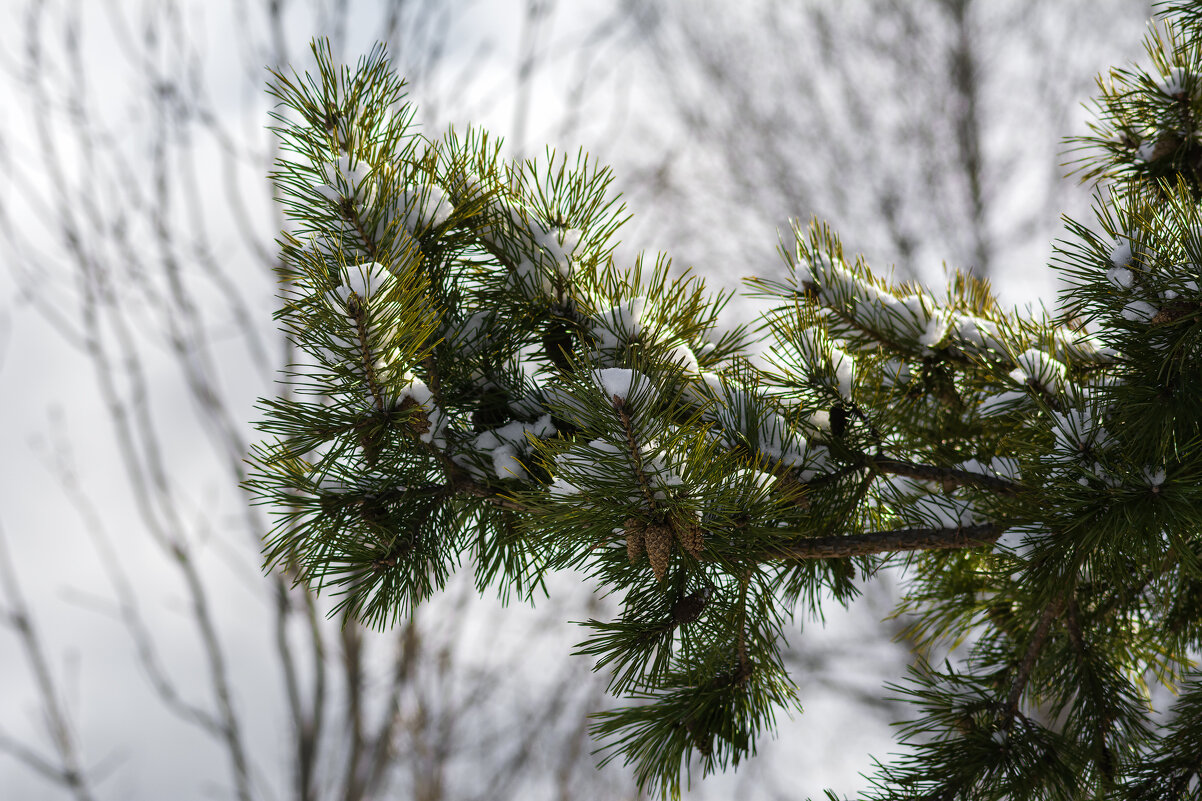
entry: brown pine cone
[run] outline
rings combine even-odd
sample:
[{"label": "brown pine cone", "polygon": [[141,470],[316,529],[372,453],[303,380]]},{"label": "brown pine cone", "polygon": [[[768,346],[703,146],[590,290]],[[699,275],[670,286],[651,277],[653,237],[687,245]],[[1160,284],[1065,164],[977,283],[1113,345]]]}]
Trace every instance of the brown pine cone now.
[{"label": "brown pine cone", "polygon": [[672,615],[677,624],[686,625],[693,622],[699,618],[714,590],[714,586],[706,586],[679,600],[672,608]]},{"label": "brown pine cone", "polygon": [[630,564],[634,564],[644,551],[645,547],[645,543],[644,530],[641,522],[633,518],[625,521],[624,525],[626,534],[626,542],[628,559]]},{"label": "brown pine cone", "polygon": [[682,524],[676,526],[676,535],[683,549],[691,555],[697,558],[704,546],[704,532],[698,523],[694,520],[690,520]]},{"label": "brown pine cone", "polygon": [[431,426],[429,418],[422,406],[410,396],[405,396],[399,406],[400,412],[412,412],[415,408],[417,412],[416,418],[410,424],[413,432],[419,434],[425,434],[429,432]]},{"label": "brown pine cone", "polygon": [[1149,324],[1158,324],[1168,322],[1173,322],[1187,314],[1195,308],[1194,304],[1178,301],[1179,302],[1170,303],[1159,310],[1156,315],[1149,320]]},{"label": "brown pine cone", "polygon": [[653,572],[657,580],[662,580],[667,571],[672,549],[673,535],[672,529],[659,523],[646,526],[643,533],[645,546]]}]

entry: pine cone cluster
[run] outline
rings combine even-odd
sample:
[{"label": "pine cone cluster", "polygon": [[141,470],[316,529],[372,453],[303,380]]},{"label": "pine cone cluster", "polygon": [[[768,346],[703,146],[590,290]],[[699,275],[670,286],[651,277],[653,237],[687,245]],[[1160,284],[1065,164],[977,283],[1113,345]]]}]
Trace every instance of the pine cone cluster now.
[{"label": "pine cone cluster", "polygon": [[666,574],[673,548],[674,541],[678,541],[683,549],[694,557],[699,555],[704,544],[704,532],[694,520],[684,525],[653,522],[647,522],[634,518],[629,518],[624,523],[628,559],[632,565],[645,551],[650,562],[653,573],[657,580],[661,580]]}]

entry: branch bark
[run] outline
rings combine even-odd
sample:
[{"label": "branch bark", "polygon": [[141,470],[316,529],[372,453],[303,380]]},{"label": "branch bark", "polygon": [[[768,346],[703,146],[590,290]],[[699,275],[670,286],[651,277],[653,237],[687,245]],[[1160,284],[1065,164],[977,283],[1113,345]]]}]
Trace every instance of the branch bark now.
[{"label": "branch bark", "polygon": [[902,460],[882,457],[872,457],[866,465],[879,472],[902,476],[919,480],[934,481],[953,486],[971,486],[990,491],[1000,495],[1015,496],[1023,492],[1023,487],[1017,483],[997,477],[958,469],[916,464]]},{"label": "branch bark", "polygon": [[802,540],[764,552],[760,557],[760,561],[842,558],[893,552],[962,549],[992,545],[1007,527],[996,523],[977,525],[952,528],[918,528],[882,531],[842,536],[821,537]]},{"label": "branch bark", "polygon": [[1002,725],[1003,730],[1009,730],[1018,712],[1019,704],[1023,692],[1029,680],[1036,661],[1048,634],[1053,620],[1063,608],[1063,601],[1055,601],[1045,608],[1031,638],[1008,694]]}]

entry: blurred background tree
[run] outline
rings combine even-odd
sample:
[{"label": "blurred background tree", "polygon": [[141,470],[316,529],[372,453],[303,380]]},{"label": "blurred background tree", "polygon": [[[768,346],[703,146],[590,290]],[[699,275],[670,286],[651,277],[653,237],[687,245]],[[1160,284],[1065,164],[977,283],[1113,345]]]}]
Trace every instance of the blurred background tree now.
[{"label": "blurred background tree", "polygon": [[[0,672],[0,788],[19,797],[152,798],[314,798],[631,797],[634,785],[619,767],[596,773],[583,717],[602,700],[585,659],[556,659],[597,600],[555,587],[556,605],[516,620],[463,584],[402,628],[380,635],[324,618],[328,603],[258,571],[264,518],[239,492],[254,403],[290,354],[264,310],[275,308],[273,232],[282,227],[265,176],[275,156],[266,126],[265,67],[305,66],[306,42],[324,34],[347,62],[377,39],[387,43],[431,131],[472,120],[504,136],[516,155],[582,145],[615,168],[634,214],[623,254],[661,247],[721,283],[774,269],[777,234],[791,218],[825,217],[840,228],[851,247],[910,276],[945,261],[991,274],[1009,299],[1029,299],[1048,286],[1041,276],[1061,212],[1080,212],[1089,190],[1062,179],[1061,138],[1083,127],[1078,109],[1097,71],[1136,49],[1148,6],[1121,2],[999,3],[983,0],[847,3],[484,0],[250,2],[5,0],[0,44],[4,121],[0,131],[0,219],[5,281],[0,299],[0,441],[10,472],[0,491],[0,612],[6,625]],[[781,740],[727,782],[706,782],[706,794],[788,798],[839,782],[884,744],[892,708],[875,695],[883,677],[899,675],[910,654],[879,621],[895,601],[885,593],[863,612],[800,638],[791,656],[808,714],[782,727]],[[487,663],[477,643],[493,633]]]},{"label": "blurred background tree", "polygon": [[831,3],[756,0],[736,6],[711,0],[697,2],[626,0],[644,32],[654,78],[643,81],[661,113],[647,123],[654,144],[637,152],[654,154],[641,164],[640,194],[633,205],[658,216],[641,223],[661,232],[680,259],[719,266],[739,276],[780,263],[773,250],[789,219],[819,217],[844,233],[849,246],[879,265],[896,264],[901,278],[935,273],[942,262],[998,280],[1004,292],[1028,300],[1036,294],[1015,288],[1016,280],[1034,280],[1040,292],[1051,287],[1044,269],[1063,214],[1088,210],[1090,189],[1065,178],[1063,138],[1084,128],[1082,105],[1110,54],[1117,61],[1138,53],[1138,33],[1151,15],[1151,3],[1110,0],[1059,3],[934,0]]}]

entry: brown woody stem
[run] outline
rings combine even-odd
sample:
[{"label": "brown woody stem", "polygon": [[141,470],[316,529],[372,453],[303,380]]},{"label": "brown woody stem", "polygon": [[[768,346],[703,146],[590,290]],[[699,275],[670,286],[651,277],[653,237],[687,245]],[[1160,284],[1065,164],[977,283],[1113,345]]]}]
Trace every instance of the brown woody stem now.
[{"label": "brown woody stem", "polygon": [[1008,730],[1016,717],[1021,696],[1030,678],[1036,660],[1049,632],[1052,621],[1060,611],[1063,605],[1059,600],[1046,606],[1033,634],[1012,684],[1007,698],[1002,729]]},{"label": "brown woody stem", "polygon": [[995,523],[953,528],[918,528],[872,532],[842,536],[821,537],[801,540],[763,553],[761,559],[766,561],[775,559],[798,560],[853,557],[892,552],[929,550],[961,549],[992,545],[1006,528]]},{"label": "brown woody stem", "polygon": [[980,488],[1004,495],[1018,495],[1022,490],[1021,486],[1011,481],[993,476],[958,469],[916,464],[897,459],[881,457],[871,457],[865,465],[879,472],[903,476],[919,480],[933,481],[960,486],[966,485]]}]

